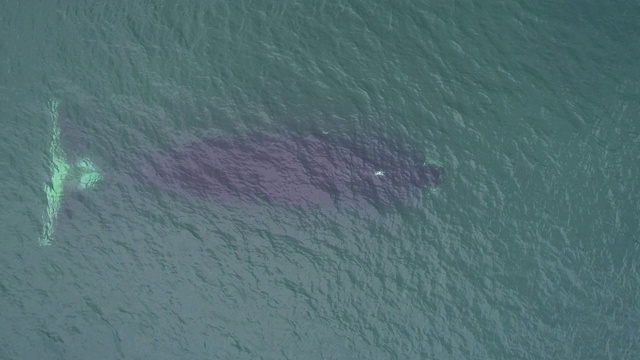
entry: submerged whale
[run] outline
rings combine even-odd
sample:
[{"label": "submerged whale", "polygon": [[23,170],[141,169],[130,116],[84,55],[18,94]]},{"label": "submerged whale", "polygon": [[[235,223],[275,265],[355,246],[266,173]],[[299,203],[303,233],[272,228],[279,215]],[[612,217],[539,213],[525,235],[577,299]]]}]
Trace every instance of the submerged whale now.
[{"label": "submerged whale", "polygon": [[[180,195],[201,199],[210,199],[228,204],[264,203],[304,207],[332,207],[344,205],[373,205],[413,204],[419,197],[423,189],[437,187],[444,179],[443,167],[426,163],[410,145],[381,138],[360,137],[352,138],[330,134],[301,134],[282,132],[275,134],[263,133],[229,137],[210,137],[177,147],[148,154],[135,161],[135,171],[121,180],[126,184],[133,178]],[[50,179],[43,184],[47,205],[43,215],[43,229],[37,243],[44,246],[51,244],[65,189],[85,190],[93,187],[104,179],[90,158],[76,158],[71,162],[63,148],[59,120],[59,101],[54,99],[48,103],[51,132],[51,141],[49,147]]]},{"label": "submerged whale", "polygon": [[251,134],[242,136],[222,138],[209,138],[186,144],[178,148],[159,151],[148,156],[139,173],[145,182],[149,182],[164,190],[189,197],[204,198],[231,204],[265,202],[270,204],[291,205],[302,207],[327,207],[368,203],[378,205],[402,205],[413,204],[419,197],[422,189],[437,187],[443,180],[443,167],[426,163],[412,148],[380,139],[363,138],[352,139],[329,134],[307,135],[281,133],[277,134]]}]

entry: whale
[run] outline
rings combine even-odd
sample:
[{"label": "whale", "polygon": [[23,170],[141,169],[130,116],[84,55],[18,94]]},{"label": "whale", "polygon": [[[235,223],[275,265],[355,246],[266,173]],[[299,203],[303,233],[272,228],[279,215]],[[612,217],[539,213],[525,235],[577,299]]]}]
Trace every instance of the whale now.
[{"label": "whale", "polygon": [[[157,189],[188,198],[241,206],[264,204],[302,208],[321,208],[383,206],[408,206],[417,205],[425,189],[434,189],[443,182],[445,173],[441,165],[425,161],[415,144],[383,136],[351,135],[324,132],[316,133],[304,133],[283,130],[275,132],[255,132],[230,136],[207,136],[176,146],[160,149],[136,156],[135,165],[130,174],[121,180],[127,184],[133,179],[138,184],[151,185]],[[51,177],[44,185],[47,205],[43,215],[43,227],[38,242],[41,246],[51,245],[64,193],[69,190],[83,191],[94,187],[105,178],[89,157],[82,157],[71,162],[61,144],[61,130],[58,122],[60,101],[51,99],[48,107],[51,127],[51,140],[49,148]]]}]

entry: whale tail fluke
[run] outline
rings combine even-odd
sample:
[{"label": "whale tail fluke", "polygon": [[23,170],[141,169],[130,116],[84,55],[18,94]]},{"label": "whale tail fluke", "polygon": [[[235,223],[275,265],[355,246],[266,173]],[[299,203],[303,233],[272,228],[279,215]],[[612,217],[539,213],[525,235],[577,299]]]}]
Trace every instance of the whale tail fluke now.
[{"label": "whale tail fluke", "polygon": [[60,128],[58,122],[58,111],[59,101],[54,99],[49,102],[49,113],[52,129],[52,136],[51,143],[49,148],[51,169],[52,172],[50,181],[46,182],[44,188],[47,200],[47,207],[43,217],[43,230],[41,235],[38,240],[39,245],[44,246],[51,245],[58,213],[60,207],[66,181],[70,174],[79,179],[78,188],[81,190],[94,186],[101,178],[101,176],[94,166],[90,159],[84,159],[79,161],[73,166],[68,163],[66,155],[61,145],[60,136]]}]

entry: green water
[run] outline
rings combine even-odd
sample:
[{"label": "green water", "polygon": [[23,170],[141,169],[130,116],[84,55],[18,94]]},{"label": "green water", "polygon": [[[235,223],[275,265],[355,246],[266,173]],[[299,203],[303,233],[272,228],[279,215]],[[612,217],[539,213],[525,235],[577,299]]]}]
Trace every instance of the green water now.
[{"label": "green water", "polygon": [[[339,1],[215,1],[3,2],[0,6],[0,197],[0,265],[0,359],[640,359],[639,243],[640,69],[636,63],[640,55],[640,6],[633,2]],[[184,199],[136,183],[136,160],[147,153],[210,135],[283,130],[319,130],[350,134],[378,134],[421,145],[421,154],[446,168],[447,180],[437,191],[425,192],[418,207],[370,212],[256,206],[242,209]],[[50,246],[38,246],[49,201],[43,186],[52,178],[50,99],[60,99],[60,141],[69,165],[91,159],[103,179],[83,191],[66,182]]]}]

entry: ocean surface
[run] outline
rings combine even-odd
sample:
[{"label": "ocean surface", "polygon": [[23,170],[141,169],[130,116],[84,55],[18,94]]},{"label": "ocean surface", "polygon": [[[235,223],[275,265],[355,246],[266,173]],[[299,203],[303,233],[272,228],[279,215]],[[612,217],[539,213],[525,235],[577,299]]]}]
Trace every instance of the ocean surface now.
[{"label": "ocean surface", "polygon": [[[5,1],[0,7],[0,359],[640,359],[640,3],[636,1],[366,1],[362,0],[204,1]],[[380,136],[415,145],[426,161],[443,165],[447,179],[435,189],[423,191],[416,206],[355,209],[272,206],[265,203],[239,207],[177,196],[137,181],[139,157],[210,136],[230,137],[250,132],[279,133],[286,130],[304,133],[317,131],[367,137]],[[50,100],[58,100],[61,144],[70,162],[89,158],[103,178],[85,191],[65,187],[50,246],[38,246],[48,202],[44,187],[52,177]]]}]

